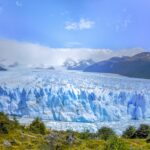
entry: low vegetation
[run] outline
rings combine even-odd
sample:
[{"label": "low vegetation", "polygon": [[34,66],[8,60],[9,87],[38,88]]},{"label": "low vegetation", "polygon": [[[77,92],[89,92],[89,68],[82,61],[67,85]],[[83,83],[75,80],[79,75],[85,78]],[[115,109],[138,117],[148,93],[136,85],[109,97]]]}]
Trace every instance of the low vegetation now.
[{"label": "low vegetation", "polygon": [[124,131],[122,136],[125,138],[131,138],[129,139],[135,138],[136,132],[136,128],[134,126],[130,126]]},{"label": "low vegetation", "polygon": [[37,134],[41,134],[45,135],[46,131],[46,128],[44,124],[41,120],[40,118],[35,118],[37,119],[33,120],[34,121],[30,124],[29,129],[30,131]]},{"label": "low vegetation", "polygon": [[109,140],[111,138],[115,137],[116,135],[114,131],[110,128],[106,127],[101,127],[103,128],[99,129],[97,134],[98,134],[99,139],[104,140]]},{"label": "low vegetation", "polygon": [[97,133],[90,133],[89,131],[81,132],[83,133],[75,132],[70,130],[66,131],[57,131],[51,130],[46,128],[44,124],[40,118],[35,118],[35,119],[30,125],[26,126],[20,125],[16,118],[11,119],[6,115],[4,113],[0,113],[0,149],[3,150],[59,150],[149,150],[150,148],[150,126],[143,124],[138,128],[137,129],[133,126],[129,126],[123,133],[122,137],[117,136],[115,132],[110,128],[106,127],[101,127],[103,128],[99,129]]}]

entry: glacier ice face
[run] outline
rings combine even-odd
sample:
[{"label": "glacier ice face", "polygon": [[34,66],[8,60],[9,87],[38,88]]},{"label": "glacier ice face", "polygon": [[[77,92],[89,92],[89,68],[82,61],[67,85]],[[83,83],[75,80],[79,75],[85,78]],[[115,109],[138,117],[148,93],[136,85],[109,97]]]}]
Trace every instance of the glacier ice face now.
[{"label": "glacier ice face", "polygon": [[150,80],[139,79],[129,78],[121,76],[110,74],[85,73],[81,72],[71,71],[54,71],[39,70],[22,69],[18,70],[12,70],[5,72],[0,72],[0,110],[10,115],[15,115],[23,117],[27,117],[32,118],[37,116],[43,119],[54,121],[79,122],[109,122],[129,120],[137,120],[150,118]]}]

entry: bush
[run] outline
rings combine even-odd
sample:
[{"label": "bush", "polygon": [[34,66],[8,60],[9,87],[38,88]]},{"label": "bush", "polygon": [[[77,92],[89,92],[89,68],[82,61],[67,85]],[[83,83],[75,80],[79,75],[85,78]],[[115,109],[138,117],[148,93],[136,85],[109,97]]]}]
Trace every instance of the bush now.
[{"label": "bush", "polygon": [[93,137],[93,134],[88,131],[90,130],[86,130],[85,132],[80,133],[79,138],[82,139],[89,139]]},{"label": "bush", "polygon": [[12,120],[9,119],[7,115],[1,112],[0,113],[0,133],[3,134],[7,134],[12,130],[17,129],[21,126],[20,125],[16,118],[15,118]]},{"label": "bush", "polygon": [[99,132],[97,133],[99,138],[103,140],[107,140],[111,137],[116,136],[115,132],[110,128],[106,127],[103,127],[97,131]]},{"label": "bush", "polygon": [[125,138],[130,138],[130,139],[135,137],[136,129],[134,126],[130,126],[124,131],[122,136]]},{"label": "bush", "polygon": [[0,133],[3,134],[8,134],[9,130],[7,125],[2,123],[0,123]]},{"label": "bush", "polygon": [[146,140],[147,143],[150,143],[150,136],[148,136],[148,138]]},{"label": "bush", "polygon": [[16,118],[17,117],[13,117],[13,123],[15,128],[20,128],[21,126]]},{"label": "bush", "polygon": [[30,125],[29,127],[30,131],[34,132],[32,133],[41,134],[45,134],[46,133],[46,129],[45,124],[40,120],[42,119],[37,118],[34,120],[33,121]]},{"label": "bush", "polygon": [[3,134],[8,134],[8,133],[11,128],[11,124],[9,119],[8,116],[1,112],[0,113],[0,133]]},{"label": "bush", "polygon": [[129,150],[129,148],[127,144],[121,139],[115,136],[111,138],[107,141],[106,145],[105,150]]},{"label": "bush", "polygon": [[0,121],[2,122],[10,120],[9,119],[7,115],[2,112],[0,112]]},{"label": "bush", "polygon": [[139,128],[137,129],[136,133],[135,133],[137,138],[147,138],[148,136],[149,134],[150,136],[150,126],[149,126],[145,124],[141,124]]}]

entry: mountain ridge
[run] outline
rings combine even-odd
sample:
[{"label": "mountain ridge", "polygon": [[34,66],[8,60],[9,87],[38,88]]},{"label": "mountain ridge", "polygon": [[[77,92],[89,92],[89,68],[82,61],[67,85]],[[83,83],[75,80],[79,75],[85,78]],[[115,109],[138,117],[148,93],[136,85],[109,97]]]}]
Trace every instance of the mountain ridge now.
[{"label": "mountain ridge", "polygon": [[77,61],[71,59],[67,59],[64,63],[63,65],[66,69],[67,67],[67,70],[83,70],[89,66],[95,63],[92,59],[88,59]]},{"label": "mountain ridge", "polygon": [[113,57],[107,60],[98,62],[84,69],[85,72],[92,72],[109,73],[113,73],[122,75],[130,77],[145,78],[150,79],[150,52],[144,52],[137,54],[131,57],[126,56],[120,57]]}]

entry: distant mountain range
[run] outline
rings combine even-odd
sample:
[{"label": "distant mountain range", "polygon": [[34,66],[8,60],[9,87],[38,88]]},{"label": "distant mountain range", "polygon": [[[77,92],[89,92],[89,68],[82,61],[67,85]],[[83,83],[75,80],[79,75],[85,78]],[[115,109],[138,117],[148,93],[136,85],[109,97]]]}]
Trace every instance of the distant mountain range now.
[{"label": "distant mountain range", "polygon": [[[111,73],[118,74],[130,77],[143,78],[150,79],[150,52],[142,52],[131,57],[127,56],[119,57],[113,57],[107,60],[98,62],[94,62],[94,61],[90,59],[77,61],[71,59],[67,59],[62,66],[69,70],[78,70],[86,72],[92,72],[107,73]],[[2,65],[5,63],[1,63],[0,66],[0,71],[7,71],[5,70],[12,68],[20,66],[18,65],[20,64],[16,62],[6,65]],[[39,69],[45,69],[54,70],[56,69],[52,66],[51,66],[40,65],[34,68]]]},{"label": "distant mountain range", "polygon": [[78,62],[71,59],[67,59],[64,63],[63,65],[66,69],[71,70],[83,70],[92,65],[95,63],[92,59],[83,60],[79,61]]},{"label": "distant mountain range", "polygon": [[94,64],[89,66],[84,69],[85,72],[94,72],[109,73],[113,73],[127,76],[132,77],[142,78],[146,78],[150,79],[150,52],[143,52],[138,54],[137,54],[131,57],[126,56],[122,57],[112,57],[111,59],[95,63]]},{"label": "distant mountain range", "polygon": [[8,66],[8,67],[13,68],[19,66],[19,63],[17,62],[15,62],[9,65]]}]

